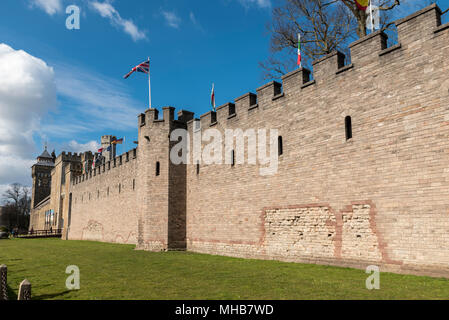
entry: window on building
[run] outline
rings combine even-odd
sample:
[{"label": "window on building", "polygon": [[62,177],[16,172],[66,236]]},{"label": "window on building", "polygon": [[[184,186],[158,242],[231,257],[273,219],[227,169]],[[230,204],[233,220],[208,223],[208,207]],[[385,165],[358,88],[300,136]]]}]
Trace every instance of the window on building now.
[{"label": "window on building", "polygon": [[133,179],[133,190],[135,190],[135,179]]},{"label": "window on building", "polygon": [[200,171],[200,166],[199,162],[197,162],[196,167],[196,174],[199,175]]},{"label": "window on building", "polygon": [[156,162],[156,176],[159,176],[160,174],[160,162]]},{"label": "window on building", "polygon": [[345,124],[346,140],[348,140],[352,138],[352,121],[350,116],[347,116],[345,119]]},{"label": "window on building", "polygon": [[121,193],[121,184],[118,185],[119,193]]},{"label": "window on building", "polygon": [[234,166],[235,164],[235,152],[233,149],[231,152],[231,165]]},{"label": "window on building", "polygon": [[279,136],[278,139],[278,154],[280,157],[283,153],[283,140],[282,136]]}]

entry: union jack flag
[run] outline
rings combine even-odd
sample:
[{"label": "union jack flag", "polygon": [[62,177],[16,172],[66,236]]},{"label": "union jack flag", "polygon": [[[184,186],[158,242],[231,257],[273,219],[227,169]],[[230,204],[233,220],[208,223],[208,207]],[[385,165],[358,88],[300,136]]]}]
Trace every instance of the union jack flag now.
[{"label": "union jack flag", "polygon": [[150,70],[150,61],[148,58],[148,60],[138,65],[132,69],[129,73],[124,76],[124,79],[126,79],[132,74],[135,72],[139,72],[147,74],[149,74]]}]

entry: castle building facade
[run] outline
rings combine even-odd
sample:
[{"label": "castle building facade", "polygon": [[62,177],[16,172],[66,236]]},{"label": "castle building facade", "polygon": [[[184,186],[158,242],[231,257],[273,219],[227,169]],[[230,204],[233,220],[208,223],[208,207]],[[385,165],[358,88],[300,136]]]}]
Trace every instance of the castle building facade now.
[{"label": "castle building facade", "polygon": [[[33,168],[33,206],[30,229],[47,228],[45,216],[54,211],[53,225],[63,230],[63,239],[73,239],[135,244],[137,249],[157,251],[182,250],[239,257],[268,259],[364,268],[375,264],[385,271],[448,276],[449,265],[449,24],[441,25],[441,10],[434,4],[396,22],[399,43],[387,48],[387,36],[381,31],[375,32],[351,44],[351,64],[345,66],[343,53],[335,52],[313,63],[313,79],[309,70],[301,68],[283,76],[282,83],[271,82],[257,89],[257,94],[248,93],[196,119],[191,112],[180,110],[175,118],[175,108],[163,107],[161,118],[157,109],[148,109],[138,117],[138,147],[119,156],[111,156],[93,169],[83,165],[95,157],[92,153],[59,155],[52,165],[44,165],[45,153]],[[189,150],[200,149],[203,156],[209,152],[208,145],[215,138],[230,132],[243,132],[243,144],[249,146],[252,131],[276,148],[276,169],[274,174],[260,174],[270,164],[259,157],[252,163],[249,150],[239,159],[237,138],[230,148],[222,138],[217,149],[224,161],[207,162],[189,158],[192,154],[180,151],[189,161],[175,163],[172,156],[178,145],[177,132],[187,132]]]}]

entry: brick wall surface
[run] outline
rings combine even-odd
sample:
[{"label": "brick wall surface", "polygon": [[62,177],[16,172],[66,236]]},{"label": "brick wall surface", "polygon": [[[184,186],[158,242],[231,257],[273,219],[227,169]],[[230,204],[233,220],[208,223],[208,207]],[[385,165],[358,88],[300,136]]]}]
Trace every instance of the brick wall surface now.
[{"label": "brick wall surface", "polygon": [[119,158],[116,158],[115,168],[113,161],[98,168],[93,172],[77,178],[83,180],[78,183],[72,184],[70,191],[72,195],[70,225],[67,218],[68,235],[68,239],[75,240],[85,240],[137,244],[137,234],[138,212],[135,206],[137,202],[137,186],[136,182],[137,174],[137,160],[130,154],[128,162],[123,155],[121,165]]},{"label": "brick wall surface", "polygon": [[[439,26],[439,9],[434,5],[398,22],[399,45],[385,49],[385,35],[377,32],[352,44],[351,49],[352,66],[341,66],[341,54],[332,54],[314,63],[314,81],[308,82],[308,71],[298,70],[283,77],[282,91],[276,82],[257,89],[257,107],[251,94],[235,100],[236,117],[229,117],[229,106],[218,108],[215,121],[209,113],[201,117],[202,131],[212,127],[223,133],[226,129],[278,129],[283,139],[284,154],[280,156],[278,174],[271,176],[260,176],[259,165],[202,165],[198,176],[194,165],[189,166],[187,172],[187,250],[244,257],[273,258],[292,261],[304,261],[361,267],[373,263],[384,266],[384,270],[447,275],[449,258],[449,171],[447,167],[449,148],[449,82],[447,78],[449,66],[445,57],[449,56],[449,34],[447,26]],[[345,140],[345,116],[352,117],[353,139]],[[192,121],[189,125],[190,134],[194,134]]]}]

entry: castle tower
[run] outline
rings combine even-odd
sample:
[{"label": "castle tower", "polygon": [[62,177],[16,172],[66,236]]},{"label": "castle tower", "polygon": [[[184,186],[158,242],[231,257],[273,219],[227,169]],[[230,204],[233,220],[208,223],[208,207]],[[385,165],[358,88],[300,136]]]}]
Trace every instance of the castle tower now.
[{"label": "castle tower", "polygon": [[174,107],[163,107],[163,118],[159,120],[158,109],[149,109],[139,116],[139,132],[138,163],[141,173],[137,179],[138,200],[140,204],[140,217],[138,227],[138,243],[137,248],[154,251],[177,250],[186,250],[186,164],[173,164],[169,158],[171,147],[176,143],[170,141],[170,136],[173,130],[187,128],[187,121],[193,118],[193,113],[182,111],[178,112],[178,120],[175,120]]},{"label": "castle tower", "polygon": [[[103,149],[103,150],[102,154],[106,162],[111,160],[116,157],[116,144],[112,145],[112,141],[113,141],[117,138],[114,136],[110,135],[106,135],[101,137],[101,146]],[[111,147],[110,151],[106,150],[110,147]]]},{"label": "castle tower", "polygon": [[31,204],[33,208],[39,203],[43,200],[50,195],[51,189],[51,172],[54,167],[54,161],[52,156],[48,152],[46,146],[45,149],[41,155],[37,159],[37,163],[32,166],[32,177],[33,181],[32,192],[32,200]]}]

